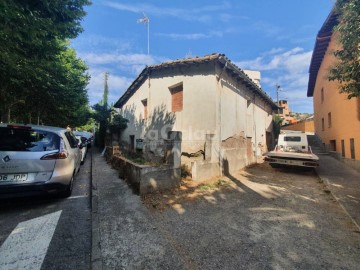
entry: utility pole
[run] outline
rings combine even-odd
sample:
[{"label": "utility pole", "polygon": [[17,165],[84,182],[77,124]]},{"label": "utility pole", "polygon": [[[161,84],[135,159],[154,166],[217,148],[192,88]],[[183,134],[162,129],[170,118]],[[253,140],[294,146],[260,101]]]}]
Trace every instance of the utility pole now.
[{"label": "utility pole", "polygon": [[277,82],[276,84],[276,89],[277,101],[278,111],[277,109],[278,113],[277,113],[279,116],[279,98],[280,84],[279,86]]},{"label": "utility pole", "polygon": [[150,54],[150,33],[149,35],[150,31],[150,21],[148,17],[147,19],[147,25],[148,39],[148,57]]}]

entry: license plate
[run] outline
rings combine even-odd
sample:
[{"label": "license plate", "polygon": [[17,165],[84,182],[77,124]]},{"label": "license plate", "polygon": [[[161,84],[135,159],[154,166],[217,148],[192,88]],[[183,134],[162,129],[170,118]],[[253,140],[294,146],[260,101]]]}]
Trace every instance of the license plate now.
[{"label": "license plate", "polygon": [[22,182],[27,180],[28,174],[26,173],[24,174],[0,174],[0,181],[9,181],[18,182]]}]

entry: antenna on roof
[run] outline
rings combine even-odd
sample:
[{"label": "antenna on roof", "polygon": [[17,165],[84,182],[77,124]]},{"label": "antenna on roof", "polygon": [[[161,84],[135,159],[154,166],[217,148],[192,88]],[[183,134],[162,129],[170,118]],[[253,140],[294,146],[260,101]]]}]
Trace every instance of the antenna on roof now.
[{"label": "antenna on roof", "polygon": [[148,56],[150,53],[150,41],[149,30],[150,20],[146,15],[143,11],[143,13],[144,17],[137,20],[138,23],[142,23],[147,24],[147,30],[148,40],[147,39],[148,43],[147,41],[148,45],[147,43],[148,47]]},{"label": "antenna on roof", "polygon": [[190,48],[189,51],[186,53],[185,58],[191,58],[192,56],[192,52]]}]

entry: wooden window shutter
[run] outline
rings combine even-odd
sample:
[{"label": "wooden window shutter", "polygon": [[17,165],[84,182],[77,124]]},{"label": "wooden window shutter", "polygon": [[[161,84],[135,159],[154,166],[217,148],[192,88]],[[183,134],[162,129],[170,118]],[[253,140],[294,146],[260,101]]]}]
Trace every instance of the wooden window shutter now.
[{"label": "wooden window shutter", "polygon": [[144,107],[144,119],[147,119],[147,112],[148,114],[147,109],[147,99],[145,99],[141,101]]},{"label": "wooden window shutter", "polygon": [[170,89],[172,101],[172,112],[178,112],[183,110],[183,85],[180,85]]}]

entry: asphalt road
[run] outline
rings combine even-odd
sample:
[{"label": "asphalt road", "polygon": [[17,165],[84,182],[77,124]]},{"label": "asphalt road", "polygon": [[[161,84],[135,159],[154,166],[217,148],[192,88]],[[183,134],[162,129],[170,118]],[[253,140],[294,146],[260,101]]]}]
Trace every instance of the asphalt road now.
[{"label": "asphalt road", "polygon": [[[0,201],[0,269],[31,269],[35,270],[42,269],[90,269],[91,235],[90,183],[91,169],[91,152],[89,151],[86,160],[79,173],[77,174],[72,194],[69,198],[61,199],[44,197],[26,198]],[[5,261],[11,261],[15,263],[10,267],[5,265]],[[4,247],[5,240],[7,248]]]}]

